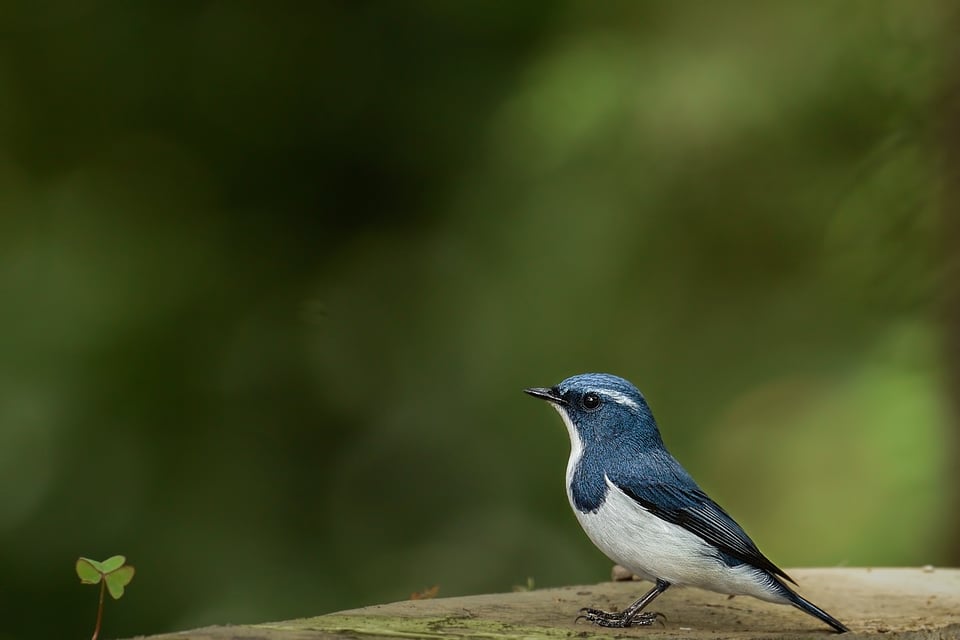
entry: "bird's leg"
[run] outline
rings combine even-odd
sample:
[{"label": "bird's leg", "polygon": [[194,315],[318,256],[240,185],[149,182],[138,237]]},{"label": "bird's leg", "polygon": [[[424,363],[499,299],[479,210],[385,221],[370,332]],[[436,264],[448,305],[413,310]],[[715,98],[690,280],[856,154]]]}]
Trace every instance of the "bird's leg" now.
[{"label": "bird's leg", "polygon": [[668,588],[671,584],[658,579],[655,586],[648,592],[622,612],[618,613],[589,608],[581,609],[581,614],[577,619],[583,618],[599,626],[615,628],[623,628],[635,625],[649,625],[654,623],[658,616],[663,616],[663,614],[652,612],[642,612],[645,607]]}]

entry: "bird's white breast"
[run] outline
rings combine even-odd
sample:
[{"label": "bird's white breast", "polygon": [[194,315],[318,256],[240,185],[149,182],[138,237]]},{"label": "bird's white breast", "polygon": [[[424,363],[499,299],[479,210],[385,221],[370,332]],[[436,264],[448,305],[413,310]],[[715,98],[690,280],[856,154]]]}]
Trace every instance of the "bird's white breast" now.
[{"label": "bird's white breast", "polygon": [[773,602],[785,602],[782,596],[768,586],[769,578],[748,565],[730,567],[717,558],[711,545],[682,527],[663,520],[648,511],[613,484],[605,477],[608,491],[604,502],[596,512],[583,513],[574,506],[568,483],[568,495],[580,524],[594,544],[612,560],[648,580],[662,579],[676,586],[693,586],[725,594],[749,595]]}]

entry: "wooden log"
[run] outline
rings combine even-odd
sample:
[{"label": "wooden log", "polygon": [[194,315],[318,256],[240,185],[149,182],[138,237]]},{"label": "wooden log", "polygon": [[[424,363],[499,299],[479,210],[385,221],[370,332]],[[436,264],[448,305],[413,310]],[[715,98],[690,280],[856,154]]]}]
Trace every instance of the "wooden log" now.
[{"label": "wooden log", "polygon": [[[220,626],[154,636],[155,640],[307,640],[361,638],[411,638],[496,640],[617,637],[778,640],[832,637],[833,633],[825,624],[791,607],[766,603],[747,597],[732,598],[695,589],[669,589],[651,607],[667,616],[665,622],[654,626],[625,629],[603,629],[575,619],[581,607],[591,606],[614,610],[627,606],[650,586],[645,583],[624,581],[511,593],[405,601],[361,608],[310,618],[252,625]],[[960,569],[909,568],[838,568],[834,569],[793,569],[788,571],[800,585],[801,593],[852,628],[843,639],[872,638],[922,640],[960,638]]]}]

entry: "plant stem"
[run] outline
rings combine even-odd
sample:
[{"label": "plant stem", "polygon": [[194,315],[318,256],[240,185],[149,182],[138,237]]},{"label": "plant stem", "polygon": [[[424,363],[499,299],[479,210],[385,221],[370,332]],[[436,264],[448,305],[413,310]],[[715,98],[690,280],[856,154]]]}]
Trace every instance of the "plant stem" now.
[{"label": "plant stem", "polygon": [[100,580],[101,590],[100,588],[99,602],[95,629],[91,640],[97,640],[101,629],[102,617],[104,603],[105,583],[105,578]]}]

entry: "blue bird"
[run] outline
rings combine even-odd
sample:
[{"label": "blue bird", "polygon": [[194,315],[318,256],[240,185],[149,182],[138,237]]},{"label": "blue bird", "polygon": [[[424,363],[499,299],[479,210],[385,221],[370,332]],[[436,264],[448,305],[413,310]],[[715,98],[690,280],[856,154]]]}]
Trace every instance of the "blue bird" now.
[{"label": "blue bird", "polygon": [[767,559],[739,525],[701,489],[665,447],[650,408],[637,388],[626,380],[611,374],[591,374],[572,376],[554,387],[524,389],[529,395],[546,400],[558,411],[570,435],[571,451],[566,470],[567,495],[576,516],[589,538],[606,556],[656,586],[620,613],[585,608],[580,616],[597,625],[616,628],[652,624],[659,614],[642,610],[672,585],[692,586],[721,593],[752,596],[769,602],[792,605],[828,624],[837,632],[847,632],[849,628],[792,590],[786,582],[797,584],[782,570]]}]

